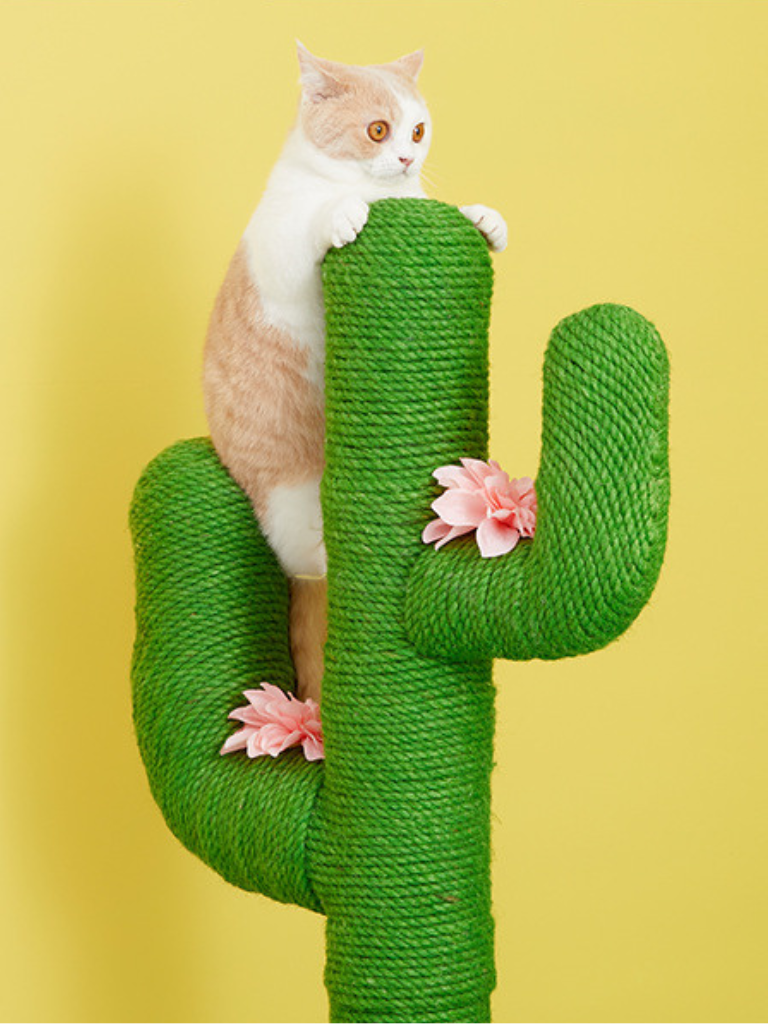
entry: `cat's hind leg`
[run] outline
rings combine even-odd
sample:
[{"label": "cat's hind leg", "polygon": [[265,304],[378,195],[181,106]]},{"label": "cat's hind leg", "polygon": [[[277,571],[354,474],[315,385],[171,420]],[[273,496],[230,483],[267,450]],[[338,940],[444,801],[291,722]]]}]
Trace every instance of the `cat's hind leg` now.
[{"label": "cat's hind leg", "polygon": [[311,698],[319,702],[324,667],[323,650],[327,633],[326,553],[323,540],[319,477],[295,485],[281,485],[274,487],[269,496],[262,526],[287,575],[291,578],[290,645],[297,677],[297,696],[303,700]]},{"label": "cat's hind leg", "polygon": [[297,696],[302,700],[310,698],[320,703],[324,666],[324,647],[327,636],[327,582],[325,578],[315,579],[293,577],[290,584],[290,647],[297,678]]}]

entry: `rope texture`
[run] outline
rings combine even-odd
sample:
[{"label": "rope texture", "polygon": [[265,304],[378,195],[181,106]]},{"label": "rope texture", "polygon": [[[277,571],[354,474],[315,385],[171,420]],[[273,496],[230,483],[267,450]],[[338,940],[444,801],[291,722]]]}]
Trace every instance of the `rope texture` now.
[{"label": "rope texture", "polygon": [[406,615],[410,636],[421,652],[463,659],[486,657],[555,659],[597,650],[619,636],[634,620],[650,596],[660,571],[666,542],[669,495],[668,440],[668,361],[665,347],[653,326],[630,308],[601,304],[563,320],[553,333],[545,357],[542,447],[537,486],[539,509],[535,541],[521,542],[510,555],[489,561],[481,559],[473,541],[462,539],[437,552],[427,549],[419,559],[409,584]]},{"label": "rope texture", "polygon": [[436,554],[419,540],[438,489],[430,475],[435,468],[464,456],[487,457],[488,328],[492,275],[485,242],[456,209],[425,200],[388,200],[372,206],[368,226],[353,245],[329,254],[324,266],[327,323],[325,529],[329,560],[329,625],[322,707],[326,761],[308,764],[298,751],[256,761],[218,755],[243,689],[264,679],[291,690],[295,682],[288,649],[288,586],[243,497],[204,438],[174,445],[150,464],[138,484],[131,514],[137,565],[137,634],[133,673],[136,728],[151,787],[173,831],[188,847],[235,885],[327,913],[327,983],[332,1021],[489,1021],[494,974],[489,872],[490,779],[494,716],[490,657],[557,657],[599,647],[628,624],[652,589],[661,559],[666,522],[666,355],[655,331],[632,311],[599,306],[560,325],[546,358],[538,537],[501,559],[479,560],[472,540],[453,542]]},{"label": "rope texture", "polygon": [[456,209],[435,202],[399,200],[373,205],[368,226],[354,245],[330,255],[323,266],[326,301],[326,469],[323,480],[324,529],[329,561],[329,617],[322,708],[326,752],[325,779],[308,843],[312,880],[327,914],[327,984],[333,1021],[487,1021],[494,975],[489,873],[490,776],[493,738],[493,697],[489,660],[457,665],[418,654],[406,637],[402,602],[408,576],[423,547],[420,537],[435,490],[432,469],[466,455],[487,456],[488,392],[487,335],[492,278],[486,242]]},{"label": "rope texture", "polygon": [[274,760],[219,756],[220,747],[233,728],[226,715],[242,702],[242,691],[264,679],[291,690],[295,682],[288,646],[288,586],[274,555],[257,528],[248,500],[221,466],[208,439],[178,442],[149,464],[136,488],[130,516],[136,555],[136,640],[133,663],[134,721],[152,791],[171,829],[185,845],[234,885],[317,910],[321,909],[306,873],[305,833],[323,774],[319,764],[307,762],[297,749]]}]

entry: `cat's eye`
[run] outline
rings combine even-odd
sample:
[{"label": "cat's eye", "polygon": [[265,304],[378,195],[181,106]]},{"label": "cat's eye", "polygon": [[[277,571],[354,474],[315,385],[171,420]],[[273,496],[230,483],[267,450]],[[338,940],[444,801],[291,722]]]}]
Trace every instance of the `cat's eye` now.
[{"label": "cat's eye", "polygon": [[368,126],[367,133],[370,139],[376,142],[381,142],[389,135],[389,124],[385,121],[375,121]]},{"label": "cat's eye", "polygon": [[412,136],[412,140],[417,143],[423,139],[425,132],[425,127],[424,122],[417,124],[413,130]]}]

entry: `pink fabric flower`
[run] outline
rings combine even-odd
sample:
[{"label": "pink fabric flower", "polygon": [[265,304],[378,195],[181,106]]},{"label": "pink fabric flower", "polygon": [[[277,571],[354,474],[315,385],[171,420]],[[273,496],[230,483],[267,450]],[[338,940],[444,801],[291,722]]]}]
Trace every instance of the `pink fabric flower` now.
[{"label": "pink fabric flower", "polygon": [[244,749],[251,758],[267,755],[275,757],[288,748],[301,745],[306,759],[312,761],[324,758],[323,737],[318,704],[312,699],[302,701],[274,685],[263,682],[261,688],[244,691],[249,704],[230,713],[228,717],[243,723],[243,728],[231,735],[224,744],[220,753],[225,754]]},{"label": "pink fabric flower", "polygon": [[431,506],[439,517],[425,526],[421,539],[426,543],[436,542],[436,549],[457,537],[476,530],[476,538],[482,557],[494,557],[512,550],[521,537],[531,537],[535,534],[537,502],[533,481],[529,478],[511,479],[495,460],[487,461],[462,457],[460,466],[451,465],[440,467],[434,471],[433,476],[446,490]]}]

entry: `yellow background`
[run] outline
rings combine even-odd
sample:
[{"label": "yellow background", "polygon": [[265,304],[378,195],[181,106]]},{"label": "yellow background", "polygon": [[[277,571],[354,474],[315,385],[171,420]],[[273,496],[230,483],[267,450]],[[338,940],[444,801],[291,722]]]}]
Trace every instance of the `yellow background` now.
[{"label": "yellow background", "polygon": [[172,440],[205,432],[199,380],[202,339],[214,294],[292,119],[297,96],[294,36],[324,56],[352,63],[378,62],[426,46],[422,84],[437,126],[430,166],[438,199],[496,205],[508,218],[512,244],[495,262],[492,452],[514,476],[536,472],[543,343],[559,318],[598,300],[628,302],[656,323],[671,352],[673,501],[668,557],[652,603],[625,637],[603,653],[556,664],[499,664],[494,858],[498,977],[496,1021],[765,1021],[768,1010],[766,941],[768,824],[764,621],[766,497],[764,436],[768,211],[768,4],[756,2],[601,2],[597,0],[457,0],[262,2],[251,0],[3,0],[0,10],[0,292],[2,299],[3,643],[0,1012],[9,1021],[317,1021],[325,1019],[322,919],[232,890],[175,843],[150,799],[131,731],[128,675],[132,633],[132,563],[126,516],[133,485],[144,463]]}]

